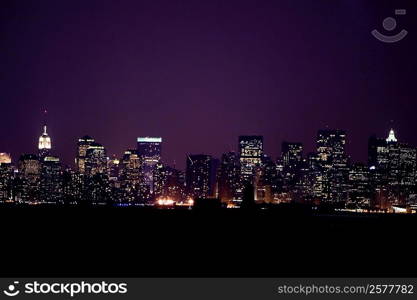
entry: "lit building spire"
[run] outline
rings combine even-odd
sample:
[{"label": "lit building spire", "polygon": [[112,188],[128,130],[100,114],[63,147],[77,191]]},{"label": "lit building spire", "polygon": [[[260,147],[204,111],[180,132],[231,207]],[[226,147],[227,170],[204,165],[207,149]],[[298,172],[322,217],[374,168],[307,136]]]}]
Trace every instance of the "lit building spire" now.
[{"label": "lit building spire", "polygon": [[391,128],[389,132],[389,134],[386,140],[386,142],[397,142],[397,138],[395,137],[395,133],[393,129]]},{"label": "lit building spire", "polygon": [[44,110],[44,114],[45,118],[44,122],[43,131],[42,135],[39,138],[38,148],[40,152],[40,156],[46,156],[49,154],[49,150],[51,150],[51,139],[48,134],[47,131],[46,118],[47,110]]}]

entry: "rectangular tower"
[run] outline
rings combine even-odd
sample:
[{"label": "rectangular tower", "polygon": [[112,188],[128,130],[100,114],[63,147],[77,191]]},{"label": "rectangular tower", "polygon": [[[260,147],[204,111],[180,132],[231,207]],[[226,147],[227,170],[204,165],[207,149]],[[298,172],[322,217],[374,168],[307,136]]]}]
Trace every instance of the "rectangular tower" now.
[{"label": "rectangular tower", "polygon": [[244,181],[252,181],[256,165],[257,166],[260,166],[262,162],[263,148],[263,136],[239,136],[239,150],[241,167],[241,171],[242,177]]},{"label": "rectangular tower", "polygon": [[153,174],[156,168],[156,165],[161,161],[162,139],[161,137],[137,137],[137,153],[142,161],[142,171],[144,178],[144,183],[149,187],[150,193],[153,193],[154,189]]}]

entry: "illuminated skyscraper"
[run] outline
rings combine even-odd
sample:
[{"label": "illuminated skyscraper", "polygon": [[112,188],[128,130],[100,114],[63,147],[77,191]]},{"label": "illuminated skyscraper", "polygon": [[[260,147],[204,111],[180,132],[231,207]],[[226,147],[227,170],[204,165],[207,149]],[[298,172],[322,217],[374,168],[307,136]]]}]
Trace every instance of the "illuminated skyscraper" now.
[{"label": "illuminated skyscraper", "polygon": [[390,129],[387,139],[377,138],[373,136],[369,139],[368,150],[369,157],[368,160],[372,186],[375,191],[386,191],[386,200],[384,205],[379,204],[382,201],[376,201],[376,205],[381,207],[390,208],[391,205],[405,205],[410,197],[415,194],[416,184],[416,164],[417,156],[416,149],[405,143],[398,142],[394,129]]},{"label": "illuminated skyscraper", "polygon": [[38,156],[31,154],[25,154],[20,157],[18,165],[18,168],[20,176],[22,176],[26,178],[31,178],[31,177],[35,178],[39,177],[40,173],[40,165],[39,161]]},{"label": "illuminated skyscraper", "polygon": [[17,189],[17,200],[25,202],[37,202],[39,199],[39,194],[40,172],[40,162],[38,156],[31,154],[25,154],[20,157],[18,165],[19,179],[19,185]]},{"label": "illuminated skyscraper", "polygon": [[239,149],[241,169],[241,174],[244,181],[252,181],[253,179],[255,168],[256,166],[260,166],[262,164],[263,146],[263,136],[239,136]]},{"label": "illuminated skyscraper", "polygon": [[255,201],[259,203],[272,203],[273,199],[274,190],[276,190],[277,179],[278,171],[277,173],[276,163],[268,156],[264,154],[262,158],[262,165],[255,168],[255,177],[254,183]]},{"label": "illuminated skyscraper", "polygon": [[348,184],[347,186],[349,169],[348,166],[348,158],[345,151],[346,143],[346,131],[330,129],[326,129],[324,130],[319,130],[317,136],[317,153],[318,163],[321,173],[319,179],[319,184],[321,187],[321,196],[324,201],[339,202],[346,201],[347,197]]},{"label": "illuminated skyscraper", "polygon": [[285,186],[286,186],[290,189],[292,189],[299,176],[299,171],[301,167],[303,151],[303,147],[301,143],[293,142],[282,142],[281,155],[284,169],[283,172]]},{"label": "illuminated skyscraper", "polygon": [[368,164],[371,169],[380,171],[388,169],[389,153],[388,149],[388,145],[385,139],[378,138],[374,135],[369,138],[368,143]]},{"label": "illuminated skyscraper", "polygon": [[329,129],[319,130],[317,137],[317,148],[318,158],[321,166],[327,169],[340,165],[344,166],[347,162],[347,159],[345,151],[346,141],[346,135],[345,131]]},{"label": "illuminated skyscraper", "polygon": [[119,181],[120,173],[120,160],[118,159],[114,156],[113,158],[108,160],[107,165],[108,176],[110,181],[114,184],[115,184]]},{"label": "illuminated skyscraper", "polygon": [[287,142],[283,142],[282,145],[282,160],[285,168],[287,168],[296,169],[300,164],[302,160],[303,151],[303,147],[302,143]]},{"label": "illuminated skyscraper", "polygon": [[63,200],[62,172],[60,161],[58,157],[47,156],[42,159],[41,163],[40,182],[40,201],[45,203],[60,204]]},{"label": "illuminated skyscraper", "polygon": [[62,177],[63,191],[63,199],[64,203],[69,204],[80,204],[82,200],[83,193],[85,186],[84,176],[78,172],[72,170],[68,168],[68,169],[64,170]]},{"label": "illuminated skyscraper", "polygon": [[413,192],[413,188],[417,187],[417,178],[416,174],[417,168],[416,164],[417,162],[417,149],[413,147],[410,147],[408,144],[402,143],[400,145],[399,162],[398,183],[408,192]]},{"label": "illuminated skyscraper", "polygon": [[185,175],[182,171],[166,166],[164,166],[162,170],[164,176],[160,177],[161,181],[159,185],[163,191],[161,193],[162,197],[168,198],[173,200],[177,202],[184,201],[186,197],[185,192]]},{"label": "illuminated skyscraper", "polygon": [[9,154],[4,153],[0,153],[0,202],[4,202],[12,199],[12,193],[13,173],[13,167],[11,163],[11,158]]},{"label": "illuminated skyscraper", "polygon": [[86,151],[85,164],[85,174],[90,176],[92,175],[99,174],[103,174],[107,175],[107,157],[105,147],[98,143],[91,143]]},{"label": "illuminated skyscraper", "polygon": [[389,132],[387,139],[386,137],[386,142],[389,143],[393,143],[397,142],[397,138],[395,137],[395,133],[393,129],[391,128]]},{"label": "illuminated skyscraper", "polygon": [[[78,170],[81,175],[82,185],[82,193],[81,200],[84,205],[88,205],[92,204],[99,205],[105,205],[112,199],[111,190],[108,173],[108,158],[106,154],[106,149],[100,144],[95,142],[91,137],[85,136],[78,141],[78,154],[76,160]],[[78,180],[78,175],[73,178]]]},{"label": "illuminated skyscraper", "polygon": [[52,148],[51,138],[49,136],[47,132],[47,128],[46,123],[43,128],[43,132],[41,136],[39,138],[38,148],[39,152],[39,157],[42,158],[43,158],[49,155]]},{"label": "illuminated skyscraper", "polygon": [[47,121],[46,123],[47,110],[45,110],[44,113],[44,119],[43,132],[41,136],[39,138],[38,144],[39,158],[42,159],[50,154],[52,147],[51,139],[47,132]]},{"label": "illuminated skyscraper", "polygon": [[240,175],[241,169],[239,157],[237,153],[233,152],[229,152],[222,155],[220,166],[218,172],[218,180],[217,178],[218,186],[218,197],[225,203],[229,203],[237,199],[241,196],[242,190],[241,180]]},{"label": "illuminated skyscraper", "polygon": [[211,193],[210,188],[212,184],[211,180],[212,162],[212,157],[209,155],[200,154],[198,155],[187,155],[186,180],[186,184],[187,194],[194,199],[199,198],[205,198],[209,197]]},{"label": "illuminated skyscraper", "polygon": [[156,165],[161,162],[161,149],[162,137],[138,137],[137,140],[137,153],[142,160],[142,172],[144,176],[144,180],[145,184],[149,186],[150,193],[154,193],[154,185],[153,174],[156,168]]},{"label": "illuminated skyscraper", "polygon": [[136,150],[131,149],[124,151],[123,157],[120,164],[120,182],[122,193],[122,202],[131,202],[136,201],[140,194],[141,172],[140,174],[141,164],[141,160],[137,154]]},{"label": "illuminated skyscraper", "polygon": [[82,174],[86,173],[85,172],[85,162],[88,148],[95,143],[95,140],[91,137],[86,135],[78,140],[77,147],[77,153],[75,161],[76,167],[78,172]]},{"label": "illuminated skyscraper", "polygon": [[371,189],[370,174],[369,169],[366,165],[359,163],[354,163],[350,169],[349,174],[349,195],[348,199],[350,204],[355,204],[354,208],[355,207],[361,207],[368,208],[370,204],[371,194]]}]

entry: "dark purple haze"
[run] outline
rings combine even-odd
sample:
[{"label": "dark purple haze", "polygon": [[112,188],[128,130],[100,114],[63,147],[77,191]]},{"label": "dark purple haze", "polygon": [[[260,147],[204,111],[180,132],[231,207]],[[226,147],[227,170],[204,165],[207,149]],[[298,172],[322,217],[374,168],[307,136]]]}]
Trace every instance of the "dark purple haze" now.
[{"label": "dark purple haze", "polygon": [[[313,150],[316,130],[325,126],[346,129],[349,141],[348,151],[354,160],[366,160],[367,140],[370,134],[386,135],[392,119],[400,140],[417,145],[416,123],[417,67],[417,1],[314,0],[258,1],[90,1],[5,1],[0,3],[0,92],[1,110],[0,152],[12,152],[15,162],[21,153],[36,152],[37,139],[41,132],[43,107],[49,110],[48,122],[55,152],[67,163],[73,163],[77,138],[88,133],[107,147],[109,154],[121,155],[122,151],[135,146],[136,136],[163,136],[163,160],[171,165],[174,159],[183,168],[186,153],[206,153],[216,155],[237,148],[238,135],[261,134],[265,137],[267,153],[275,158],[279,153],[282,140],[304,142],[308,151]],[[398,44],[384,44],[373,38],[369,32],[375,28],[383,33],[382,20],[389,16],[396,17],[398,29],[407,29],[410,34]],[[407,8],[407,16],[394,16],[395,8]]]}]

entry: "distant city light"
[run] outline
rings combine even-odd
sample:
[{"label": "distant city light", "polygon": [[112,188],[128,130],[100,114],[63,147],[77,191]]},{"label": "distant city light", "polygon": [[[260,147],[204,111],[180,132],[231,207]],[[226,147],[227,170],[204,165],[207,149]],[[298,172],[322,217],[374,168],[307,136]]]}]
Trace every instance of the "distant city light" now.
[{"label": "distant city light", "polygon": [[137,142],[155,143],[160,143],[162,142],[162,138],[160,137],[138,137],[137,140]]}]

